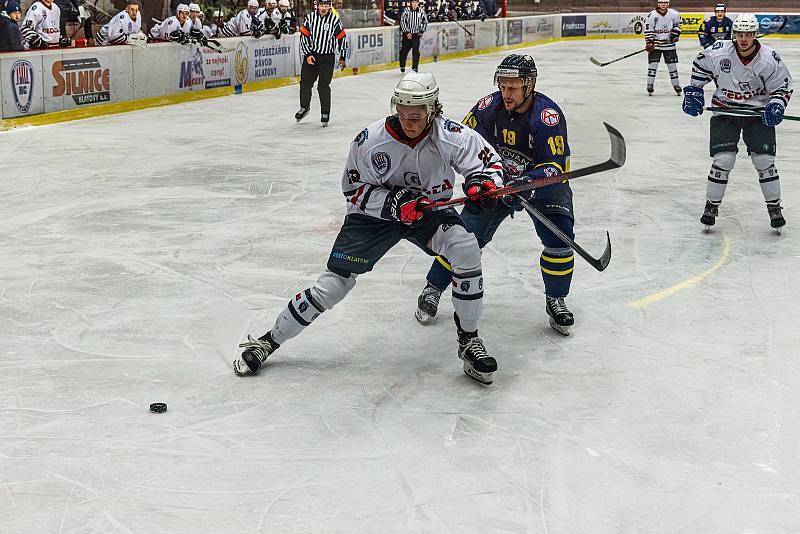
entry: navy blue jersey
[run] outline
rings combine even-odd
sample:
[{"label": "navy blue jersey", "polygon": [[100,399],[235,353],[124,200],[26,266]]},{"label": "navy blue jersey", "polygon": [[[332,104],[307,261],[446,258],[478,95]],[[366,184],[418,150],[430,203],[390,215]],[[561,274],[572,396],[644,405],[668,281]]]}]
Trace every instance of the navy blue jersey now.
[{"label": "navy blue jersey", "polygon": [[567,123],[561,110],[549,97],[534,91],[534,101],[529,110],[521,114],[509,112],[504,106],[500,91],[496,91],[478,101],[462,122],[475,130],[491,143],[503,160],[507,179],[539,179],[568,172],[570,151],[567,138]]},{"label": "navy blue jersey", "polygon": [[726,16],[721,22],[715,16],[704,21],[701,25],[698,31],[698,35],[701,45],[705,48],[712,46],[717,40],[731,40],[732,36],[732,20]]}]

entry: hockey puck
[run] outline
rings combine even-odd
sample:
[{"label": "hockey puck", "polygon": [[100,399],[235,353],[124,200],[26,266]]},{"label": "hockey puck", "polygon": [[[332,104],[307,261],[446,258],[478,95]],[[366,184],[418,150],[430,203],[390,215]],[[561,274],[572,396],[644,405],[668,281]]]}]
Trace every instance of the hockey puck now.
[{"label": "hockey puck", "polygon": [[159,402],[155,403],[151,403],[149,407],[150,411],[154,413],[163,413],[167,411],[167,407],[166,403],[162,403]]}]

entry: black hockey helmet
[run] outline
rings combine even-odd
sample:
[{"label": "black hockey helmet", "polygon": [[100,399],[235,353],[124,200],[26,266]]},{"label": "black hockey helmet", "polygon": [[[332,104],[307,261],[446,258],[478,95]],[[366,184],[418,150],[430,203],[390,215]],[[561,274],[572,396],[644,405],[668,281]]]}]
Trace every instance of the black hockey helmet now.
[{"label": "black hockey helmet", "polygon": [[524,80],[531,80],[531,85],[535,84],[537,73],[537,69],[534,60],[531,55],[510,54],[503,59],[496,69],[494,77],[494,84],[497,85],[498,77],[518,77]]}]

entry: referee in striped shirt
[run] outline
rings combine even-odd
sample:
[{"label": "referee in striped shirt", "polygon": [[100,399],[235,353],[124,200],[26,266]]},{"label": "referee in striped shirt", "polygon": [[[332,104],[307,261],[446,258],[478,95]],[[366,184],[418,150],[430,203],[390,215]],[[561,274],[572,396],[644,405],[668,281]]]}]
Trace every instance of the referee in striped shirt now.
[{"label": "referee in striped shirt", "polygon": [[425,11],[419,9],[419,0],[410,0],[410,8],[403,11],[400,20],[400,28],[402,33],[400,55],[399,60],[401,72],[405,72],[406,61],[409,50],[412,50],[412,68],[414,72],[418,71],[420,55],[419,49],[421,36],[427,28],[428,20]]},{"label": "referee in striped shirt", "polygon": [[300,84],[300,109],[294,116],[299,123],[310,111],[312,89],[315,81],[319,79],[317,87],[320,101],[322,126],[327,126],[330,118],[331,95],[330,85],[333,75],[337,51],[339,59],[338,64],[343,69],[345,65],[345,55],[348,47],[345,30],[338,16],[331,12],[331,0],[317,0],[317,8],[307,14],[300,28],[300,51],[303,59]]}]

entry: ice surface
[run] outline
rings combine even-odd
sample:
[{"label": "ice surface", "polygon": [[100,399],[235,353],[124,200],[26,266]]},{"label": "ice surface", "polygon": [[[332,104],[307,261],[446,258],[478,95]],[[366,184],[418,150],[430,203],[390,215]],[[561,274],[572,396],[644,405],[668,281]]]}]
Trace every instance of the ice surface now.
[{"label": "ice surface", "polygon": [[[547,326],[538,261],[541,246],[525,216],[506,222],[484,254],[486,309],[480,332],[501,366],[493,386],[482,387],[462,374],[448,299],[444,299],[438,324],[422,328],[412,316],[430,259],[403,243],[357,284],[349,298],[277,352],[259,377],[236,378],[230,367],[246,334],[262,335],[290,296],[316,280],[345,213],[339,179],[349,142],[364,125],[385,115],[399,72],[389,71],[334,80],[332,127],[320,129],[316,96],[307,121],[296,125],[297,86],[0,134],[2,166],[0,248],[0,533],[400,533],[787,533],[800,531],[800,342],[798,332],[800,273],[799,123],[783,122],[777,132],[787,228],[780,238],[772,233],[751,162],[741,153],[716,228],[706,235],[700,223],[708,167],[708,119],[684,116],[661,64],[655,97],[645,95],[646,62],[641,55],[601,69],[588,62],[590,54],[606,61],[636,49],[642,43],[627,40],[560,43],[531,49],[539,67],[538,89],[558,101],[568,117],[573,168],[603,161],[609,150],[604,120],[626,136],[629,160],[623,169],[574,181],[578,242],[598,255],[608,228],[614,247],[612,264],[600,274],[578,259],[569,302],[578,321],[571,337],[562,338]],[[447,114],[459,120],[477,99],[491,91],[492,72],[502,54],[422,65],[438,77]],[[800,41],[772,40],[796,76],[800,71]],[[688,37],[679,44],[681,81],[685,85],[696,41]],[[169,403],[165,415],[147,412],[154,400]]]}]

